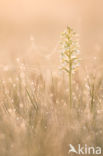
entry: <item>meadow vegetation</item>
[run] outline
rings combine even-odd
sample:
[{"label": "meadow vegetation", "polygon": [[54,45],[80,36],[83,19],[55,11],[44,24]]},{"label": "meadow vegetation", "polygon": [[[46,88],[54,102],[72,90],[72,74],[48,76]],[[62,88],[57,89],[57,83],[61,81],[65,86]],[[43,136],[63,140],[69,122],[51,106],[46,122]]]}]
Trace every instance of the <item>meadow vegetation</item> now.
[{"label": "meadow vegetation", "polygon": [[[79,52],[77,42],[71,42],[71,35],[68,42],[66,38],[68,34],[64,33],[63,36],[62,46],[67,42],[67,47],[62,47],[62,63],[64,63],[62,67],[67,72],[57,69],[55,72],[50,70],[51,69],[45,70],[46,69],[41,70],[40,67],[37,67],[38,70],[31,72],[23,61],[17,58],[16,63],[16,68],[11,70],[6,67],[2,66],[2,69],[0,73],[0,139],[0,156],[58,156],[69,156],[69,143],[75,146],[78,144],[84,145],[85,144],[92,146],[98,146],[103,147],[103,138],[101,137],[103,134],[103,127],[102,123],[103,119],[103,74],[99,70],[97,71],[89,72],[89,69],[84,67],[83,60],[80,61],[77,53]],[[67,30],[72,32],[72,29],[68,27]],[[69,44],[72,48],[72,51],[68,52],[68,50],[71,50]],[[79,60],[80,62],[80,68],[79,65]],[[78,70],[75,69],[78,67]],[[75,34],[73,31],[73,35]],[[74,47],[72,47],[72,43]]]}]

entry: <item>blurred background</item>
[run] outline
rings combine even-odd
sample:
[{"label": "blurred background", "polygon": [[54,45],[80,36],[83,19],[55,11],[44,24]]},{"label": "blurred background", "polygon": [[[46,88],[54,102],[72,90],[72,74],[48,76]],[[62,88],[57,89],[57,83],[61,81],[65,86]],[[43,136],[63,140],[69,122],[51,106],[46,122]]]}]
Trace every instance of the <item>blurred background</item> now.
[{"label": "blurred background", "polygon": [[26,63],[34,65],[35,64],[40,64],[44,65],[50,64],[50,58],[51,60],[51,64],[57,64],[58,57],[57,57],[59,53],[58,48],[58,43],[60,39],[60,33],[66,28],[67,24],[73,27],[80,35],[81,54],[83,59],[90,62],[92,57],[97,58],[102,64],[102,59],[103,53],[102,55],[103,46],[102,42],[103,42],[102,38],[103,30],[103,10],[102,8],[103,4],[103,0],[37,0],[39,1],[33,0],[10,0],[12,1],[6,0],[0,0],[0,64],[13,64],[17,58],[23,59]]}]

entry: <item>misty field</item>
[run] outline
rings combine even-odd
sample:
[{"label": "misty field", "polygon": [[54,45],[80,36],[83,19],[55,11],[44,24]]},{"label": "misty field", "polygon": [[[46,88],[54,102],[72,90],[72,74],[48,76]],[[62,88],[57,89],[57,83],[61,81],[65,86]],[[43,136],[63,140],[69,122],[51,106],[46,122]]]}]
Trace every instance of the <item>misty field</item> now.
[{"label": "misty field", "polygon": [[[94,148],[99,147],[103,148],[103,34],[103,1],[93,0],[79,1],[71,0],[54,0],[50,1],[46,0],[25,0],[20,1],[18,0],[11,0],[11,2],[4,0],[0,2],[0,156],[67,156],[84,155],[101,155],[92,150],[90,154],[87,152],[89,146]],[[83,153],[70,152],[71,145],[77,150],[78,145],[84,147]]]},{"label": "misty field", "polygon": [[[65,37],[70,38],[64,33],[63,42],[63,46],[64,50],[62,54],[64,65],[63,67],[65,71],[58,69],[62,66],[60,62],[57,66],[59,68],[52,69],[48,66],[49,67],[37,66],[32,66],[26,65],[23,60],[20,60],[20,58],[16,58],[15,65],[10,67],[11,66],[1,66],[0,78],[0,156],[54,156],[58,155],[61,156],[74,155],[69,152],[69,143],[76,147],[78,144],[91,146],[98,147],[96,146],[103,147],[102,143],[103,127],[102,123],[103,117],[103,76],[101,72],[95,68],[95,64],[98,61],[96,57],[91,58],[92,65],[94,65],[95,69],[90,68],[83,64],[84,60],[82,58],[80,61],[81,62],[77,70],[72,75],[72,73],[78,65],[77,63],[79,60],[77,56],[73,56],[71,50],[68,54],[68,50],[71,44],[75,55],[78,51],[76,50],[77,42],[72,42],[71,37],[68,41]],[[52,57],[47,55],[46,59],[50,62]],[[72,80],[72,87],[69,81],[70,77]],[[66,64],[68,68],[70,65],[72,69],[65,68]],[[68,63],[73,61],[73,66]],[[66,48],[65,44],[70,42]],[[68,58],[64,57],[65,53]],[[30,41],[33,42],[33,37]],[[67,30],[71,30],[69,27]],[[69,74],[71,71],[71,75]]]}]

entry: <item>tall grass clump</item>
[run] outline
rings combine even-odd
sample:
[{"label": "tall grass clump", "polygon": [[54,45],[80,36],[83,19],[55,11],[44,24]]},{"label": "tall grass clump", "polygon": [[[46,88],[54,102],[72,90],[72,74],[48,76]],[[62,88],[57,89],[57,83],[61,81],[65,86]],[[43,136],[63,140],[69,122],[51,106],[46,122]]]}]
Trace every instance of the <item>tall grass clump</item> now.
[{"label": "tall grass clump", "polygon": [[61,53],[62,69],[65,70],[67,72],[69,79],[69,100],[70,108],[72,108],[72,74],[74,74],[79,65],[79,60],[78,55],[80,52],[79,47],[79,43],[76,32],[71,28],[68,25],[66,29],[62,34],[61,37]]}]

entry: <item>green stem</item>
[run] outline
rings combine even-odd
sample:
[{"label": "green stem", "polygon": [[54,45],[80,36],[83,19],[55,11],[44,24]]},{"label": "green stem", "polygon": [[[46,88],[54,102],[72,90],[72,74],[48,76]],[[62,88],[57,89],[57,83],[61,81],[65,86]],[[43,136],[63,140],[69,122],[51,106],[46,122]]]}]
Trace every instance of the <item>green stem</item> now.
[{"label": "green stem", "polygon": [[69,77],[69,97],[70,109],[72,108],[72,74],[70,70]]},{"label": "green stem", "polygon": [[70,109],[72,108],[72,66],[71,55],[71,51],[69,57],[70,62],[69,67],[70,65],[69,78],[69,97]]}]

